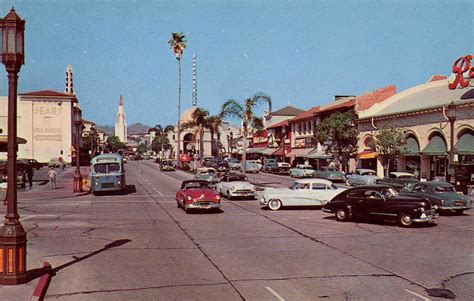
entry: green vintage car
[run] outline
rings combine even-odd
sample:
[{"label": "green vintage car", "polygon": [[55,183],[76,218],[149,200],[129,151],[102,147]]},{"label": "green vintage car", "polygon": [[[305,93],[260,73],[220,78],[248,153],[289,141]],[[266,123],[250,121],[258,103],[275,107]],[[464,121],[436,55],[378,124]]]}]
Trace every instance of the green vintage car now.
[{"label": "green vintage car", "polygon": [[293,169],[292,167],[289,171],[289,173],[291,177],[300,178],[309,177],[313,177],[314,171],[313,167],[309,165],[297,164]]},{"label": "green vintage car", "polygon": [[322,169],[324,170],[315,170],[313,174],[313,177],[318,178],[329,180],[332,182],[344,182],[346,181],[345,177],[343,173],[335,170],[325,169],[327,170]]},{"label": "green vintage car", "polygon": [[437,205],[440,212],[453,212],[457,214],[462,214],[464,210],[472,209],[472,204],[470,198],[456,192],[455,187],[450,183],[438,181],[425,181],[410,185],[402,191],[402,194],[412,194],[422,196],[430,200],[433,205]]}]

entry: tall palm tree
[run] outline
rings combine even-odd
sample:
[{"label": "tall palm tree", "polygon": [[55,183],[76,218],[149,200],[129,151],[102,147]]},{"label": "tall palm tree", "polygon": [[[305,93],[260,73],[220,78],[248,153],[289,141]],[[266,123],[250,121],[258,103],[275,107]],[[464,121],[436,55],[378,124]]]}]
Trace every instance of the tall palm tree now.
[{"label": "tall palm tree", "polygon": [[179,161],[180,149],[181,151],[180,140],[180,135],[181,131],[180,122],[180,111],[181,89],[181,60],[183,52],[186,47],[187,40],[183,39],[186,37],[182,33],[174,32],[172,34],[172,38],[169,39],[168,42],[170,45],[172,51],[176,58],[178,62],[178,81],[179,79],[178,86],[178,114],[177,131],[178,139],[177,158]]},{"label": "tall palm tree", "polygon": [[193,135],[193,142],[196,143],[196,140],[199,144],[199,153],[200,157],[199,161],[202,166],[204,147],[203,141],[204,137],[204,133],[207,128],[208,130],[210,126],[208,116],[209,112],[205,110],[200,108],[196,108],[193,112],[191,116],[193,119],[182,124],[183,129],[190,128],[194,130]]},{"label": "tall palm tree", "polygon": [[255,116],[255,109],[262,104],[267,103],[271,113],[272,102],[270,97],[264,93],[258,92],[251,98],[246,99],[243,103],[241,103],[234,99],[230,99],[225,102],[222,107],[220,115],[224,118],[225,117],[235,117],[241,120],[242,124],[243,143],[242,158],[242,170],[245,175],[246,172],[246,159],[247,137],[255,129],[257,130],[263,128],[263,123],[262,119]]}]

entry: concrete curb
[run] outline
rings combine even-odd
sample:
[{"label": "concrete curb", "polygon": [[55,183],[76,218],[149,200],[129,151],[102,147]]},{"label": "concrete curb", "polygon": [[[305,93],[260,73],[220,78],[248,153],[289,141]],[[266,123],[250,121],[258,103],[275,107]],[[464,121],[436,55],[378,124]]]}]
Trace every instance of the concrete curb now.
[{"label": "concrete curb", "polygon": [[43,300],[53,275],[51,266],[48,262],[44,262],[43,268],[45,272],[40,278],[40,279],[37,284],[32,296],[31,301],[41,301]]}]

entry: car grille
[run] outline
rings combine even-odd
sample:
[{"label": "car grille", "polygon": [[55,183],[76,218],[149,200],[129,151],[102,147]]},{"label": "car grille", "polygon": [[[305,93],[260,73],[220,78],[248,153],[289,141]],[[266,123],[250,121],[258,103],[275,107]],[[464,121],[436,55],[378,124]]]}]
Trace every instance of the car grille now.
[{"label": "car grille", "polygon": [[237,190],[234,192],[239,193],[246,193],[253,192],[251,190],[247,189],[240,189],[242,190]]},{"label": "car grille", "polygon": [[103,188],[112,188],[114,187],[114,183],[102,183],[101,186]]}]

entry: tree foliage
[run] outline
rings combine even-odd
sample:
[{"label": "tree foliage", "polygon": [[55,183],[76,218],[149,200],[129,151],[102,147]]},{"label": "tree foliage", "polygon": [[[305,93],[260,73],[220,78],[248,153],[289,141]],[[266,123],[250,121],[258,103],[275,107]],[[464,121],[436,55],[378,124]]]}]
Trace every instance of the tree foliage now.
[{"label": "tree foliage", "polygon": [[193,129],[193,143],[199,142],[199,146],[200,162],[202,163],[203,158],[204,146],[203,142],[205,129],[209,129],[211,125],[209,118],[209,112],[201,108],[196,108],[193,112],[191,116],[192,120],[185,122],[181,125],[183,129]]},{"label": "tree foliage", "polygon": [[389,128],[384,128],[378,131],[368,144],[371,150],[375,151],[382,160],[382,165],[384,166],[385,174],[387,177],[390,162],[392,162],[396,157],[404,154],[404,147],[406,144],[405,130],[391,127]]},{"label": "tree foliage", "polygon": [[107,146],[108,150],[113,152],[117,152],[118,150],[125,149],[126,147],[125,143],[121,142],[118,136],[112,136],[107,139]]},{"label": "tree foliage", "polygon": [[341,162],[348,162],[350,157],[357,152],[358,132],[357,128],[355,124],[356,120],[356,115],[352,112],[337,112],[332,114],[318,125],[315,134],[317,139],[326,146],[326,153],[333,155],[334,162],[339,169],[347,170],[347,164],[341,164]]},{"label": "tree foliage", "polygon": [[242,122],[243,146],[242,163],[243,169],[243,173],[246,173],[246,159],[247,137],[253,130],[260,131],[263,127],[263,121],[255,115],[256,108],[263,104],[267,104],[271,113],[272,103],[271,97],[261,92],[257,92],[252,98],[248,98],[242,103],[234,99],[229,99],[223,104],[220,115],[222,119],[226,117],[232,117],[240,119]]},{"label": "tree foliage", "polygon": [[172,32],[172,37],[168,40],[168,44],[170,44],[170,47],[174,54],[177,60],[180,60],[182,56],[184,49],[186,48],[186,44],[187,40],[184,40],[185,36],[182,32],[178,33],[179,32]]},{"label": "tree foliage", "polygon": [[158,153],[161,151],[168,150],[172,148],[172,147],[168,138],[168,134],[167,133],[174,130],[174,126],[170,125],[163,127],[159,124],[158,124],[153,127],[157,130],[156,135],[152,142],[151,146],[152,150]]}]

